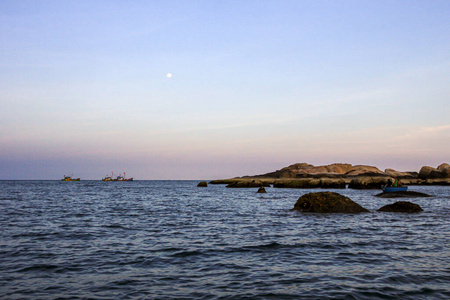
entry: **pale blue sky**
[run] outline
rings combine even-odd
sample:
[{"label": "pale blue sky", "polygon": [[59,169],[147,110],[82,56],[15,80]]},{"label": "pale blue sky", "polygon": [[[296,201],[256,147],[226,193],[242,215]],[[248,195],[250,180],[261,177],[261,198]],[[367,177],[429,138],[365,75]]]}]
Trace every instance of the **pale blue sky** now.
[{"label": "pale blue sky", "polygon": [[450,162],[450,71],[450,1],[124,1],[4,1],[0,2],[0,173],[0,179],[57,179],[71,173],[84,179],[99,179],[109,172],[124,172],[137,179],[212,179],[266,173],[297,162],[306,162],[318,165],[341,162],[416,171],[423,165],[436,166],[443,162]]}]

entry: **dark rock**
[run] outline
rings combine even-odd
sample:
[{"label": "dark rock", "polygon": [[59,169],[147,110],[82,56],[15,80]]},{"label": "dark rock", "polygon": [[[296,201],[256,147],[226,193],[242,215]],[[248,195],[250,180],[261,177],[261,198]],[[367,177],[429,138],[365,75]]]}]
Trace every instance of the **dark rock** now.
[{"label": "dark rock", "polygon": [[386,205],[377,210],[383,212],[399,212],[414,213],[423,211],[423,210],[419,205],[406,201],[399,201],[392,204]]},{"label": "dark rock", "polygon": [[196,186],[199,187],[207,187],[207,185],[208,187],[207,182],[203,181],[201,182]]},{"label": "dark rock", "polygon": [[427,179],[432,171],[436,170],[438,170],[429,166],[424,166],[420,169],[418,177],[423,180]]},{"label": "dark rock", "polygon": [[251,188],[265,186],[269,186],[271,185],[258,179],[245,179],[243,180],[238,180],[230,183],[225,187],[232,188]]},{"label": "dark rock", "polygon": [[266,191],[264,187],[262,186],[260,187],[259,188],[257,192],[258,193],[266,193]]},{"label": "dark rock", "polygon": [[320,180],[320,184],[321,188],[325,188],[326,189],[330,188],[341,189],[345,189],[346,187],[346,183],[344,179],[337,179],[327,178],[323,178]]},{"label": "dark rock", "polygon": [[356,189],[381,189],[381,185],[387,185],[389,180],[394,181],[394,179],[390,177],[380,176],[374,176],[376,177],[368,176],[359,176],[353,179],[352,179],[349,185],[349,188]]},{"label": "dark rock", "polygon": [[450,165],[448,163],[444,163],[440,165],[437,167],[437,170],[443,171],[445,169],[450,169]]},{"label": "dark rock", "polygon": [[298,199],[293,209],[303,212],[320,213],[351,213],[370,212],[347,197],[341,195],[337,193],[331,192],[318,192],[316,193],[309,193],[302,196]]},{"label": "dark rock", "polygon": [[228,184],[238,181],[238,179],[234,178],[230,179],[223,179],[213,180],[209,182],[209,184],[218,185],[225,184],[229,185]]},{"label": "dark rock", "polygon": [[274,184],[274,188],[320,188],[321,186],[321,182],[319,179],[309,178],[303,178],[299,179],[281,179],[275,180]]},{"label": "dark rock", "polygon": [[450,178],[443,178],[439,179],[428,179],[420,183],[423,185],[436,185],[449,186],[450,184]]},{"label": "dark rock", "polygon": [[393,192],[385,193],[385,192],[375,195],[376,197],[385,198],[403,198],[424,197],[432,197],[429,195],[424,193],[412,191],[399,191],[397,192]]}]

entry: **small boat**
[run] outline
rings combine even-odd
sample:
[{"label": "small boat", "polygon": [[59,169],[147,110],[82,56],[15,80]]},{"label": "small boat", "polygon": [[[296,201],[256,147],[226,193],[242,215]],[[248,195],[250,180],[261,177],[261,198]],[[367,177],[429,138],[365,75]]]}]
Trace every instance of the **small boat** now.
[{"label": "small boat", "polygon": [[407,186],[399,186],[395,187],[391,186],[385,186],[383,187],[382,188],[383,192],[387,193],[396,192],[406,192],[408,188]]},{"label": "small boat", "polygon": [[118,181],[115,179],[113,179],[113,172],[111,172],[111,176],[107,175],[106,174],[105,178],[102,179],[102,181]]},{"label": "small boat", "polygon": [[111,176],[107,175],[101,180],[104,181],[133,181],[133,178],[126,178],[125,176],[125,172],[124,172],[122,177],[122,174],[121,174],[115,178],[114,177],[113,172],[111,172]]},{"label": "small boat", "polygon": [[80,181],[80,178],[72,178],[73,174],[72,176],[65,176],[64,174],[64,178],[60,180],[63,181]]},{"label": "small boat", "polygon": [[119,181],[133,181],[133,178],[126,178],[126,174],[124,171],[123,176],[121,175],[117,176],[116,180]]}]

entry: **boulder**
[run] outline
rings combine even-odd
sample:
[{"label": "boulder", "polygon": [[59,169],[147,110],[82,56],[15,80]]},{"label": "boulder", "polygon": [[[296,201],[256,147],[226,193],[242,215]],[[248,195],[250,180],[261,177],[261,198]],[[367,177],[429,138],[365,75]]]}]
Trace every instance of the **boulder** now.
[{"label": "boulder", "polygon": [[299,198],[294,206],[293,210],[297,210],[302,212],[321,213],[353,213],[370,212],[347,197],[333,192],[318,192],[316,193],[309,193],[304,195]]},{"label": "boulder", "polygon": [[436,170],[432,170],[429,174],[427,178],[428,179],[436,179],[445,178],[445,176],[442,171],[435,169]]},{"label": "boulder", "polygon": [[419,173],[419,178],[423,180],[434,179],[443,179],[450,178],[450,165],[446,163],[444,163],[435,168],[427,166],[422,167]]},{"label": "boulder", "polygon": [[387,184],[389,180],[394,181],[394,179],[390,177],[382,176],[359,176],[351,180],[348,187],[354,189],[381,189],[381,186]]},{"label": "boulder", "polygon": [[421,179],[425,180],[428,179],[429,176],[432,171],[436,170],[438,170],[432,167],[426,166],[424,166],[420,169],[418,177]]},{"label": "boulder", "polygon": [[266,191],[264,187],[262,186],[260,187],[259,188],[257,192],[258,193],[266,193]]},{"label": "boulder", "polygon": [[206,181],[201,181],[203,182],[198,183],[197,187],[207,187],[208,186]]},{"label": "boulder", "polygon": [[380,175],[384,175],[384,172],[383,172],[377,168],[372,166],[360,165],[355,165],[354,167],[353,165],[353,170],[350,171],[345,174],[347,176],[360,176],[364,174],[368,174],[375,175],[379,174]]},{"label": "boulder", "polygon": [[445,169],[450,169],[450,165],[448,163],[444,163],[440,165],[437,167],[437,170],[442,171]]},{"label": "boulder", "polygon": [[423,211],[423,210],[419,205],[406,201],[399,201],[392,204],[386,205],[377,210],[383,212],[399,212],[414,213]]}]

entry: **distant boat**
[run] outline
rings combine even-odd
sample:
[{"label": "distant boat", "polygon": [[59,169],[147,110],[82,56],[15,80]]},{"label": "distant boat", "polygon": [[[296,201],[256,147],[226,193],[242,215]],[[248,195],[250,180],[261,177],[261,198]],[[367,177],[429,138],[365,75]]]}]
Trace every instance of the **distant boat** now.
[{"label": "distant boat", "polygon": [[72,176],[65,176],[64,174],[64,178],[60,180],[65,181],[80,181],[80,178],[72,178],[73,174]]},{"label": "distant boat", "polygon": [[133,181],[133,178],[126,178],[126,174],[124,171],[123,176],[121,175],[117,176],[116,180],[119,181]]},{"label": "distant boat", "polygon": [[408,188],[407,186],[399,186],[395,187],[389,186],[391,187],[385,186],[382,188],[383,192],[387,193],[396,192],[406,192]]},{"label": "distant boat", "polygon": [[113,172],[111,172],[111,176],[107,175],[101,180],[104,181],[133,181],[133,178],[126,178],[125,176],[125,172],[123,173],[123,177],[121,174],[115,178],[114,177]]},{"label": "distant boat", "polygon": [[107,175],[106,174],[105,178],[102,179],[102,181],[115,181],[117,180],[113,179],[113,172],[111,172],[111,176]]}]

